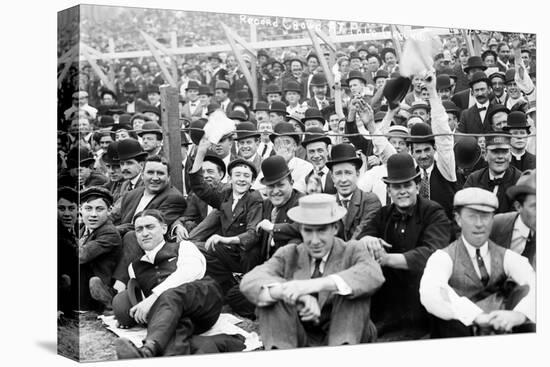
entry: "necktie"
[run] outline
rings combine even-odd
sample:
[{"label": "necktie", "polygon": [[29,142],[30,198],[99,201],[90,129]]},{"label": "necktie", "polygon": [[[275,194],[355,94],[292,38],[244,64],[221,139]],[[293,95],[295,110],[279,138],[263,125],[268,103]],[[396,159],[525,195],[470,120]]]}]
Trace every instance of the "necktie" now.
[{"label": "necktie", "polygon": [[264,145],[261,155],[262,159],[264,157],[268,147],[267,144],[264,143]]},{"label": "necktie", "polygon": [[476,258],[480,272],[481,276],[481,280],[484,286],[488,285],[489,279],[489,275],[486,268],[482,256],[481,258],[480,250],[478,247],[476,250]]},{"label": "necktie", "polygon": [[344,199],[341,201],[344,208],[348,209],[349,204],[350,200],[348,199]]},{"label": "necktie", "polygon": [[527,257],[529,261],[529,262],[534,268],[534,264],[536,252],[536,234],[533,233],[533,231],[530,231],[528,238],[527,238],[525,247],[521,255]]},{"label": "necktie", "polygon": [[486,111],[487,109],[487,107],[483,106],[485,107],[478,107],[478,111],[481,112],[482,111]]},{"label": "necktie", "polygon": [[133,189],[133,183],[131,182],[129,182],[128,187],[128,191],[134,190]]},{"label": "necktie", "polygon": [[[269,233],[268,240],[267,245],[268,243],[267,260],[272,254],[272,248],[276,246],[273,240],[273,232]],[[271,212],[271,223],[274,224],[276,223],[276,220],[279,210],[277,207],[274,207]]]},{"label": "necktie", "polygon": [[314,271],[313,272],[311,278],[312,279],[318,278],[322,276],[322,274],[320,270],[320,266],[322,261],[322,259],[315,259]]},{"label": "necktie", "polygon": [[324,188],[324,184],[322,178],[324,174],[324,172],[322,171],[320,171],[316,173],[319,178],[319,180],[321,184],[321,188],[324,193],[325,186]]},{"label": "necktie", "polygon": [[84,234],[82,236],[79,240],[79,246],[83,246],[84,244],[87,240],[91,233],[89,230],[85,230]]},{"label": "necktie", "polygon": [[430,187],[429,178],[426,169],[422,169],[422,175],[420,189],[420,196],[426,199],[430,199]]}]

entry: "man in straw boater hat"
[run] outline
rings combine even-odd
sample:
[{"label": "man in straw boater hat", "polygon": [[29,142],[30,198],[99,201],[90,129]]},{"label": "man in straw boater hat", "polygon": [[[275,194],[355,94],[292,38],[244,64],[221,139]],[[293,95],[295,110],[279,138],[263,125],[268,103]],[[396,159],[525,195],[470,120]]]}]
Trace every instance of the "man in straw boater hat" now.
[{"label": "man in straw boater hat", "polygon": [[536,295],[535,284],[535,272],[526,258],[493,242],[489,238],[494,221],[494,213],[498,207],[498,200],[495,194],[484,189],[471,187],[457,192],[454,198],[455,219],[461,228],[461,236],[448,246],[433,253],[428,260],[421,281],[419,290],[421,302],[431,314],[435,316],[431,337],[451,337],[489,334],[493,333],[534,331]]},{"label": "man in straw boater hat", "polygon": [[494,224],[492,229],[490,238],[497,244],[527,257],[531,265],[536,269],[536,170],[526,170],[518,180],[516,184],[507,189],[507,194],[514,203],[515,212],[497,214],[494,218]]},{"label": "man in straw boater hat", "polygon": [[335,196],[321,193],[305,196],[299,199],[299,205],[288,210],[288,217],[299,224],[303,242],[299,244],[288,244],[278,249],[272,257],[265,263],[256,267],[244,276],[240,285],[241,292],[257,307],[262,341],[266,350],[326,345],[355,344],[374,341],[376,337],[376,331],[370,319],[370,297],[384,281],[380,268],[360,243],[354,241],[346,242],[336,237],[338,226],[337,222],[345,216],[346,210],[338,205]]},{"label": "man in straw boater hat", "polygon": [[366,244],[368,250],[382,267],[386,281],[378,293],[373,297],[372,316],[378,331],[379,337],[391,338],[392,334],[396,333],[405,339],[416,339],[426,334],[429,330],[428,316],[420,303],[418,292],[419,281],[427,259],[436,249],[442,248],[450,242],[451,224],[442,207],[437,203],[419,196],[420,172],[416,171],[413,158],[408,153],[396,153],[387,160],[387,176],[382,179],[387,184],[392,203],[381,208],[369,222],[358,237]]}]

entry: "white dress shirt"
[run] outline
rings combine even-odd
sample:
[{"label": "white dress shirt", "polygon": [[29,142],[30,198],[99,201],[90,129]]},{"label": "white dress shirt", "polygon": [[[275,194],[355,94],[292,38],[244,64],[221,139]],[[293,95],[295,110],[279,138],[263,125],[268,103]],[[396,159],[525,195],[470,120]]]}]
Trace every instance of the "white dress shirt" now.
[{"label": "white dress shirt", "polygon": [[489,107],[489,101],[488,101],[483,104],[481,104],[476,102],[477,107],[478,109],[485,108],[485,110],[479,111],[480,118],[482,122],[484,122],[488,107]]},{"label": "white dress shirt", "polygon": [[521,215],[518,215],[516,221],[515,219],[510,246],[510,250],[511,250],[519,254],[522,254],[525,248],[526,242],[530,233],[530,228],[525,224],[521,218]]},{"label": "white dress shirt", "polygon": [[[161,283],[151,290],[155,295],[159,296],[165,291],[185,283],[191,282],[203,278],[206,271],[206,260],[203,255],[192,242],[184,240],[180,242],[178,253],[176,270],[171,274]],[[145,253],[140,260],[154,264],[155,257],[165,244],[165,241],[163,241],[153,249],[149,251],[145,251]],[[130,278],[136,278],[132,264],[130,264],[128,270]],[[173,261],[171,258],[167,261]]]},{"label": "white dress shirt", "polygon": [[137,214],[144,210],[147,206],[152,200],[155,196],[154,194],[150,194],[148,193],[144,190],[143,194],[134,213],[135,216]]},{"label": "white dress shirt", "polygon": [[[460,297],[448,283],[453,271],[453,261],[447,252],[437,249],[428,260],[420,284],[420,298],[421,302],[428,312],[444,320],[458,320],[466,326],[472,325],[476,317],[484,312],[479,306],[466,297]],[[536,300],[535,284],[536,280],[534,271],[527,259],[510,250],[505,250],[503,265],[505,274],[519,285],[529,285],[529,293],[515,306],[514,311],[520,312],[532,321],[536,322],[535,314]],[[481,278],[475,255],[475,248],[462,238],[477,275]],[[491,256],[486,242],[480,249],[481,255],[490,275]]]}]

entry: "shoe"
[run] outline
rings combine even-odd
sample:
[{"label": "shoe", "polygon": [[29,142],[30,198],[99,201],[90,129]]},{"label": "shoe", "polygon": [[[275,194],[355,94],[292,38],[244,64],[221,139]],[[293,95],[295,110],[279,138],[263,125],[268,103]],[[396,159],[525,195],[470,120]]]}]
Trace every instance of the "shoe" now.
[{"label": "shoe", "polygon": [[92,277],[89,282],[90,294],[93,299],[100,302],[106,306],[107,309],[112,308],[112,301],[114,294],[114,290],[111,288],[105,285],[99,277]]},{"label": "shoe", "polygon": [[124,359],[147,358],[153,357],[156,355],[154,345],[150,342],[146,341],[142,347],[138,348],[128,339],[120,338],[114,341],[115,346],[118,360]]}]

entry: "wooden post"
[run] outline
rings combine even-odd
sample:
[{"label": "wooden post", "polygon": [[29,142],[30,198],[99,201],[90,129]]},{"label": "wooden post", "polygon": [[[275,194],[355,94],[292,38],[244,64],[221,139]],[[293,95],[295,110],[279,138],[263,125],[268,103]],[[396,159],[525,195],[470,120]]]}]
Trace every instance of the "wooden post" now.
[{"label": "wooden post", "polygon": [[397,59],[400,61],[401,59],[401,54],[402,54],[400,41],[398,37],[396,37],[397,31],[396,26],[392,24],[391,26],[390,24],[390,29],[392,37],[395,47]]},{"label": "wooden post", "polygon": [[329,95],[332,96],[332,94],[334,83],[334,77],[323,54],[320,44],[317,38],[317,34],[308,25],[307,29],[313,44],[315,51],[319,57],[320,62],[324,72],[329,86],[328,91]]},{"label": "wooden post", "polygon": [[[252,58],[251,63],[251,77],[256,83],[256,87],[250,86],[252,93],[252,109],[254,108],[258,100],[259,95],[259,91],[257,87],[257,62],[256,58]],[[250,39],[251,43],[257,42],[257,29],[255,24],[251,21],[250,28]]]},{"label": "wooden post", "polygon": [[473,56],[475,56],[473,45],[470,37],[465,29],[461,29],[462,36],[463,36],[466,42],[466,46],[467,46],[470,57]]},{"label": "wooden post", "polygon": [[[115,74],[115,66],[116,59],[112,58],[110,59],[109,60],[109,65],[108,78],[114,86],[116,77]],[[111,36],[109,39],[109,52],[111,56],[115,56],[115,45],[114,40]],[[116,93],[118,91],[112,90]]]},{"label": "wooden post", "polygon": [[[177,84],[178,77],[178,73],[176,56],[171,52],[167,55],[169,55],[171,59],[171,66],[172,76],[176,83]],[[171,48],[173,49],[177,49],[177,34],[174,30],[171,33]]]},{"label": "wooden post", "polygon": [[65,64],[63,69],[61,72],[58,77],[58,88],[61,88],[62,82],[71,66],[77,58],[78,56],[78,52],[74,46],[62,56],[64,59]]},{"label": "wooden post", "polygon": [[170,176],[170,183],[183,193],[183,177],[181,173],[182,162],[181,145],[181,124],[179,120],[178,92],[177,88],[167,85],[163,85],[159,87],[161,98],[161,117],[163,136],[163,150],[165,158],[169,161],[172,168]]},{"label": "wooden post", "polygon": [[163,61],[159,52],[155,46],[151,41],[149,36],[142,31],[140,31],[141,34],[145,40],[146,43],[158,64],[165,79],[173,88],[177,87],[176,83],[175,82]]}]

